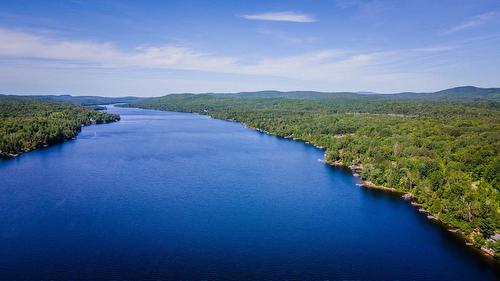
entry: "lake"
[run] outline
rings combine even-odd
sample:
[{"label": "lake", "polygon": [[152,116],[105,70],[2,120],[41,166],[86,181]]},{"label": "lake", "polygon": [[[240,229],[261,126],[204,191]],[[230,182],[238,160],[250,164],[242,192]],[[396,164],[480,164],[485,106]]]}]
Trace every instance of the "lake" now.
[{"label": "lake", "polygon": [[76,140],[24,154],[16,158],[0,161],[0,279],[55,280],[214,279],[392,280],[497,280],[500,276],[498,264],[465,246],[464,242],[420,214],[398,195],[357,187],[358,180],[348,170],[331,167],[322,163],[323,151],[310,145],[263,134],[247,128],[240,124],[193,114],[111,107],[108,111],[122,115],[122,121],[115,123],[84,127]]}]

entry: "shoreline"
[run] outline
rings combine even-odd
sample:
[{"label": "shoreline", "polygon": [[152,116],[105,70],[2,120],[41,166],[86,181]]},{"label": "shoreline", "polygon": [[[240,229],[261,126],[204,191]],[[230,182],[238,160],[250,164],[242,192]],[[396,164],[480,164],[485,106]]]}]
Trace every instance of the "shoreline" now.
[{"label": "shoreline", "polygon": [[[350,166],[346,166],[340,161],[330,162],[325,160],[327,151],[325,147],[313,143],[308,141],[290,136],[283,136],[271,133],[265,130],[253,127],[243,122],[233,119],[219,119],[231,122],[236,122],[241,124],[245,127],[267,135],[274,136],[285,139],[302,142],[302,143],[314,146],[316,148],[324,150],[324,155],[322,161],[325,164],[335,167],[341,167],[350,169],[353,177],[358,177],[360,182],[358,186],[365,188],[401,195],[401,198],[409,203],[411,207],[415,208],[430,221],[438,224],[447,231],[463,241],[465,245],[476,251],[480,254],[496,262],[500,263],[500,261],[494,257],[494,252],[492,249],[484,247],[479,248],[473,245],[473,238],[467,236],[460,230],[440,220],[438,216],[423,208],[421,204],[415,201],[413,194],[393,188],[386,187],[381,185],[377,185],[368,180],[363,180],[359,177],[363,169],[361,167],[352,165]],[[204,114],[213,117],[207,113]]]},{"label": "shoreline", "polygon": [[[425,216],[428,220],[432,222],[437,223],[443,228],[457,237],[464,241],[466,246],[471,247],[472,249],[477,251],[484,256],[486,256],[498,262],[498,260],[494,256],[494,252],[491,248],[483,247],[479,248],[473,245],[473,238],[466,236],[461,230],[450,225],[446,223],[441,220],[435,215],[426,209],[422,208],[422,204],[419,203],[414,200],[414,196],[410,192],[406,192],[398,190],[394,188],[390,188],[372,183],[371,181],[359,179],[360,181],[359,186],[366,188],[373,189],[386,192],[394,193],[400,195],[402,199],[410,203],[410,206],[416,209],[421,214]],[[343,165],[340,161],[336,161],[332,163],[325,160],[322,161],[329,165],[336,167],[340,167],[349,168],[351,172],[354,177],[358,177],[362,170],[362,168],[358,166],[347,166]],[[325,154],[326,157],[326,151]]]},{"label": "shoreline", "polygon": [[53,146],[62,144],[68,141],[75,140],[76,140],[77,136],[80,134],[83,127],[93,125],[99,125],[108,124],[120,121],[120,117],[119,119],[107,122],[98,123],[94,122],[83,123],[79,125],[78,129],[75,131],[73,136],[69,138],[65,138],[51,144],[43,143],[38,144],[37,146],[32,149],[26,150],[18,151],[15,153],[5,153],[5,154],[0,151],[0,161],[3,161],[16,158],[22,155],[22,154],[45,148],[48,148]]}]

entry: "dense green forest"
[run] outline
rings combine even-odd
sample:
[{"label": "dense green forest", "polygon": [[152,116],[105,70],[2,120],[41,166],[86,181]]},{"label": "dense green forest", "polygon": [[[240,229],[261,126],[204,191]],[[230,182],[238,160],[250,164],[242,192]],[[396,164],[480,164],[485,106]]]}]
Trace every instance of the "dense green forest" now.
[{"label": "dense green forest", "polygon": [[54,144],[75,137],[80,130],[82,125],[95,123],[95,124],[112,122],[119,120],[119,116],[76,105],[58,102],[48,102],[35,99],[0,96],[0,158],[4,158],[41,147]]},{"label": "dense green forest", "polygon": [[449,92],[438,98],[424,94],[372,95],[332,94],[319,98],[317,93],[309,97],[297,98],[297,91],[292,97],[281,94],[260,92],[254,97],[251,93],[231,94],[173,95],[136,101],[129,106],[136,107],[207,114],[216,118],[239,121],[247,125],[279,136],[307,141],[325,148],[325,160],[331,164],[349,166],[360,172],[362,180],[373,185],[382,186],[411,194],[415,203],[420,204],[433,216],[453,229],[458,230],[477,247],[490,252],[500,259],[500,243],[491,237],[500,232],[500,107],[498,91],[491,91],[470,96],[466,100],[461,99],[464,89],[460,89],[457,97]]}]

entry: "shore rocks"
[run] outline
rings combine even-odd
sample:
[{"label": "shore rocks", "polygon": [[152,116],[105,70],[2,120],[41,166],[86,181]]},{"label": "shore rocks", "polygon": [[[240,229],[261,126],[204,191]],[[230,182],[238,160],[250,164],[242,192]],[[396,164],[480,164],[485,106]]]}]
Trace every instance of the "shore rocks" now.
[{"label": "shore rocks", "polygon": [[492,256],[495,254],[495,251],[492,249],[488,247],[484,246],[483,246],[479,249],[482,251]]}]

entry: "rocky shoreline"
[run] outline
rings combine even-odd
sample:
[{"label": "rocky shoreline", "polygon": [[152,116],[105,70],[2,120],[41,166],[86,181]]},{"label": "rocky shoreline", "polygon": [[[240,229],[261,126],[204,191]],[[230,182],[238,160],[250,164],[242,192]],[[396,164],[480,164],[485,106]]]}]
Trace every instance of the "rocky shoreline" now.
[{"label": "rocky shoreline", "polygon": [[[456,235],[464,241],[466,246],[469,246],[476,250],[480,251],[482,254],[493,258],[495,253],[493,249],[483,246],[479,248],[473,245],[473,236],[468,236],[459,229],[455,228],[448,224],[442,221],[436,216],[426,209],[422,208],[422,204],[415,201],[413,194],[395,189],[375,184],[368,180],[360,180],[360,184],[358,186],[399,194],[404,200],[409,202],[412,207],[417,208],[418,212],[425,216],[428,219],[437,223],[438,223],[448,231]],[[359,166],[351,165],[352,166],[347,166],[355,177],[359,177],[363,169]],[[341,167],[347,167],[343,163],[339,161],[331,162],[324,160],[323,162],[332,166]],[[326,151],[323,157],[326,158]]]},{"label": "rocky shoreline", "polygon": [[[460,230],[453,227],[452,226],[441,221],[438,216],[423,208],[421,204],[415,201],[413,194],[395,189],[375,184],[368,180],[360,180],[360,183],[357,185],[366,188],[374,189],[399,194],[405,201],[409,202],[412,207],[417,208],[417,210],[429,220],[439,224],[447,230],[463,240],[465,245],[477,250],[484,255],[493,258],[495,253],[493,249],[484,246],[480,248],[473,245],[473,241],[474,233],[468,236]],[[342,162],[338,161],[330,162],[326,160],[326,150],[325,152],[322,162],[332,166],[349,168],[355,177],[360,177],[362,171],[362,167],[353,165],[349,166],[344,165]],[[246,127],[262,133],[302,142],[312,145],[317,148],[325,150],[325,148],[310,142],[290,136],[284,136],[276,135],[270,132],[257,128],[252,127],[244,123],[241,123]],[[240,122],[237,120],[231,119],[232,122]]]}]

